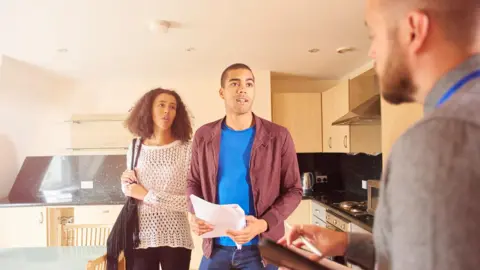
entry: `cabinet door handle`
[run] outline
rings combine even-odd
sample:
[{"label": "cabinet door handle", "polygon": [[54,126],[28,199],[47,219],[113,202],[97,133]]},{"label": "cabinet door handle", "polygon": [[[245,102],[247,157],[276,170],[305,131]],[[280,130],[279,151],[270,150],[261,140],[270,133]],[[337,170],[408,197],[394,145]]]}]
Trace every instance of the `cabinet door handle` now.
[{"label": "cabinet door handle", "polygon": [[331,150],[332,146],[332,137],[329,137],[328,144],[328,145]]},{"label": "cabinet door handle", "polygon": [[344,147],[347,148],[347,135],[345,135],[344,138]]},{"label": "cabinet door handle", "polygon": [[43,212],[40,212],[40,216],[39,221],[40,224],[43,224],[44,220]]}]

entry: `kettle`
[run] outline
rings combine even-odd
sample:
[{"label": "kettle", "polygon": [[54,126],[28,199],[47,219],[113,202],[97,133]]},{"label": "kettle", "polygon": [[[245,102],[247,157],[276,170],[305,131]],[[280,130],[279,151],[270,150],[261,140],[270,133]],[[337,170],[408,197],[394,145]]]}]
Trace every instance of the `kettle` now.
[{"label": "kettle", "polygon": [[302,187],[304,195],[309,195],[313,193],[313,187],[315,183],[315,178],[313,173],[311,172],[304,172],[302,176]]}]

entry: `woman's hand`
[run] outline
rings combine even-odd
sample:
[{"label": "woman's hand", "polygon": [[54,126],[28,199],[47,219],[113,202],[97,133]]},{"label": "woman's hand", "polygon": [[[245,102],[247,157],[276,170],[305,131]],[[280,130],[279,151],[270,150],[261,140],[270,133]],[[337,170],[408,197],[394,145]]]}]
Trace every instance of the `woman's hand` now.
[{"label": "woman's hand", "polygon": [[136,176],[136,172],[133,170],[127,170],[122,173],[121,180],[122,184],[126,184],[127,185],[131,184],[138,183],[138,180]]},{"label": "woman's hand", "polygon": [[130,184],[126,186],[125,190],[125,194],[126,196],[134,198],[138,200],[144,200],[144,199],[148,192],[142,185],[138,184]]}]

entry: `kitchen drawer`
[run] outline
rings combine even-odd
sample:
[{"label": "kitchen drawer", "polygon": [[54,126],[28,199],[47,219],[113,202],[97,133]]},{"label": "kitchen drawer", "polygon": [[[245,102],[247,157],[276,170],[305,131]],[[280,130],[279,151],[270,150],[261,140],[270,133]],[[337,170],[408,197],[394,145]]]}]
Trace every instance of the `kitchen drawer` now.
[{"label": "kitchen drawer", "polygon": [[312,219],[312,224],[318,226],[323,227],[321,228],[326,228],[326,222],[315,216],[313,216]]},{"label": "kitchen drawer", "polygon": [[114,224],[120,212],[124,205],[98,205],[96,206],[79,206],[74,208],[74,224]]},{"label": "kitchen drawer", "polygon": [[326,221],[326,211],[325,207],[322,206],[318,203],[314,201],[312,201],[312,218],[315,217],[316,217],[324,221]]}]

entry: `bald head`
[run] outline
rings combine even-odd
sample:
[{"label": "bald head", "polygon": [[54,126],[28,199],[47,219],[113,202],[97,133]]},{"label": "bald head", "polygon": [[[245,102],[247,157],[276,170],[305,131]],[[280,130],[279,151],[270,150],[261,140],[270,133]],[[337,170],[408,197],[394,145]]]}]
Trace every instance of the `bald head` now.
[{"label": "bald head", "polygon": [[426,14],[432,22],[436,24],[447,40],[459,46],[465,46],[470,48],[474,47],[479,37],[480,25],[480,7],[479,0],[371,0],[380,6],[384,11],[384,15],[391,20],[396,20],[402,17],[409,12],[417,11]]}]

